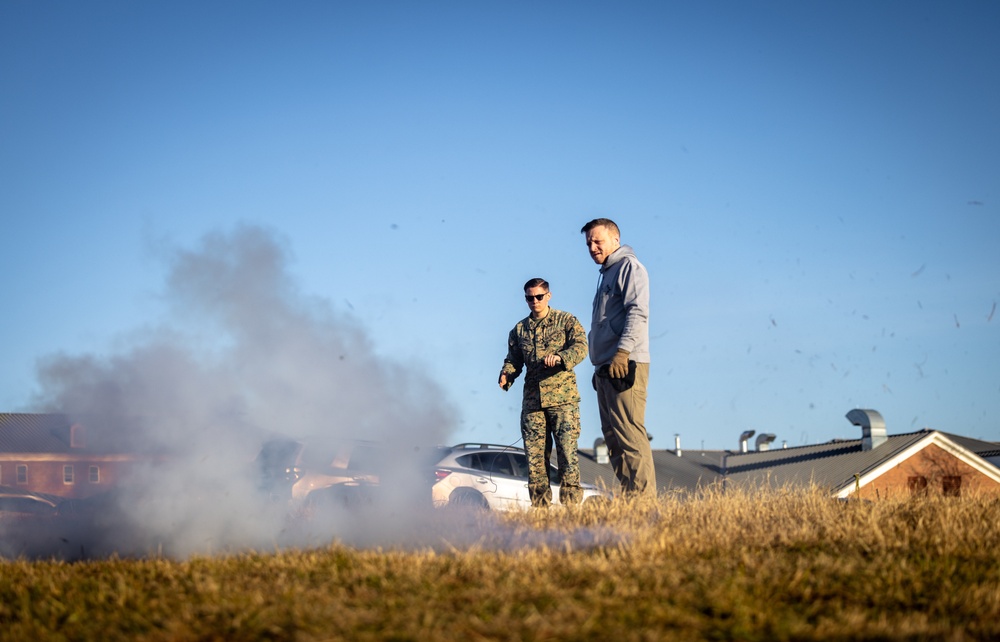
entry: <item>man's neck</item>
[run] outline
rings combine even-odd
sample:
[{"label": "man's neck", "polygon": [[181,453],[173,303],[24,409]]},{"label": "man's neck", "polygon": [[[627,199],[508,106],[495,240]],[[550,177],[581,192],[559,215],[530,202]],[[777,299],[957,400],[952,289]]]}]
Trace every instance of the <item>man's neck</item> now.
[{"label": "man's neck", "polygon": [[533,319],[538,320],[542,319],[546,317],[548,313],[550,308],[546,308],[543,313],[537,314],[533,311],[529,316]]}]

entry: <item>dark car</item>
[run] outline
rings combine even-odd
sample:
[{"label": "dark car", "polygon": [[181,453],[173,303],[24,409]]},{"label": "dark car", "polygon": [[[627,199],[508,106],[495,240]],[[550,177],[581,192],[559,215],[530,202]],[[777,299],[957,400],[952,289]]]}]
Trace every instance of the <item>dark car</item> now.
[{"label": "dark car", "polygon": [[58,513],[59,498],[8,487],[0,487],[0,522],[5,522],[25,520],[36,520],[40,518],[55,517]]}]

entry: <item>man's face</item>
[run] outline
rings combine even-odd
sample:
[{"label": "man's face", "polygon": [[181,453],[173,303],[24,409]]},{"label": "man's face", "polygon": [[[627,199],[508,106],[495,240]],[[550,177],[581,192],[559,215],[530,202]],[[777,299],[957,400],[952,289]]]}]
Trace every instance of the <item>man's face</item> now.
[{"label": "man's face", "polygon": [[544,316],[549,307],[548,302],[551,296],[549,292],[542,287],[536,286],[525,290],[525,298],[528,306],[531,311],[532,316],[537,317]]},{"label": "man's face", "polygon": [[586,235],[586,240],[589,252],[593,260],[598,264],[603,264],[608,257],[616,250],[620,247],[619,238],[615,235],[605,226],[598,225],[590,229]]}]

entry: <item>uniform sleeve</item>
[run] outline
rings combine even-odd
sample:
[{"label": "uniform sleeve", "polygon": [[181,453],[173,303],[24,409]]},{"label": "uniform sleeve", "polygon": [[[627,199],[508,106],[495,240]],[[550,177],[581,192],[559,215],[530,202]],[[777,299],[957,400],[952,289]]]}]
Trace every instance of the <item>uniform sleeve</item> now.
[{"label": "uniform sleeve", "polygon": [[516,327],[510,331],[508,338],[508,352],[501,371],[503,374],[507,374],[510,381],[514,380],[521,374],[524,364],[524,358],[521,350]]},{"label": "uniform sleeve", "polygon": [[564,348],[558,352],[567,370],[571,370],[585,359],[588,353],[588,344],[586,334],[582,325],[578,319],[572,315],[567,315],[565,326],[566,336],[566,343]]}]

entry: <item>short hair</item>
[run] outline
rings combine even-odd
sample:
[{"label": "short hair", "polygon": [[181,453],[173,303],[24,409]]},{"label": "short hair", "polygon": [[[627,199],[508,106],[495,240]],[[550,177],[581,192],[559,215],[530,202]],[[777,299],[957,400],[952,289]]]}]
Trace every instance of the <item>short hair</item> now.
[{"label": "short hair", "polygon": [[534,278],[527,281],[524,285],[524,292],[531,288],[540,287],[544,288],[548,293],[549,289],[549,283],[541,278]]},{"label": "short hair", "polygon": [[585,234],[595,227],[602,226],[620,238],[620,231],[615,222],[607,218],[597,218],[585,224],[580,232]]}]

